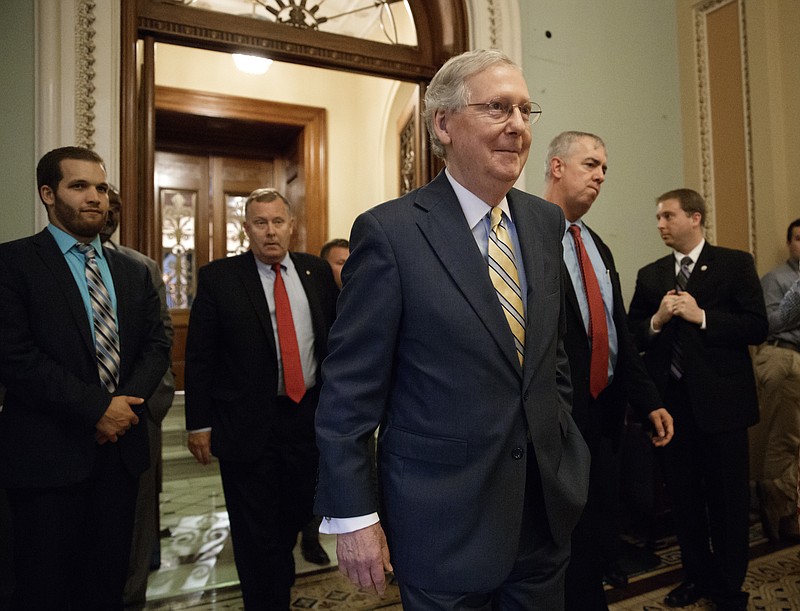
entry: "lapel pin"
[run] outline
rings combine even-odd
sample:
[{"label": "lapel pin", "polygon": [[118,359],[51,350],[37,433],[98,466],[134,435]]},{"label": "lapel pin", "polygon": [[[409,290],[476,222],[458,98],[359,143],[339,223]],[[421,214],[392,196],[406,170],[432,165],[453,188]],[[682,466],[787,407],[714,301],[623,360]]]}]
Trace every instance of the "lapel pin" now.
[{"label": "lapel pin", "polygon": [[707,269],[707,265],[703,264],[705,265],[702,265],[700,269],[702,270],[700,271],[706,271]]},{"label": "lapel pin", "polygon": [[305,270],[306,275],[309,276],[311,275],[311,271],[309,270]]}]

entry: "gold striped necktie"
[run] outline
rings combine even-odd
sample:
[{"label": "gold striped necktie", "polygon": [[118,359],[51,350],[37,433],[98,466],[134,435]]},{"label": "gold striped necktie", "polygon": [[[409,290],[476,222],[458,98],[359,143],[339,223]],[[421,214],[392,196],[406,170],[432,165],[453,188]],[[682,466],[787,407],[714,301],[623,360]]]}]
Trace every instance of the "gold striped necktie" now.
[{"label": "gold striped necktie", "polygon": [[520,365],[523,363],[525,340],[525,321],[522,296],[515,255],[510,237],[503,221],[503,214],[498,205],[491,209],[491,228],[488,244],[488,257],[489,275],[504,311],[505,316],[514,337],[516,349]]}]

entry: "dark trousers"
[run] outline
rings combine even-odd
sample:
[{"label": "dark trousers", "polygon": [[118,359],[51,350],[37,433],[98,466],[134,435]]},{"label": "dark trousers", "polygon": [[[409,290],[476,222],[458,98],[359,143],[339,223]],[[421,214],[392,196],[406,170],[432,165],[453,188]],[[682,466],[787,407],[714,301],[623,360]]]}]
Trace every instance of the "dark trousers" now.
[{"label": "dark trousers", "polygon": [[709,593],[715,602],[728,608],[737,608],[747,601],[747,594],[741,590],[747,570],[749,538],[749,465],[747,429],[719,432],[707,432],[699,429],[692,414],[692,404],[684,383],[672,381],[666,390],[665,405],[673,416],[676,434],[671,442],[662,450],[667,484],[673,506],[675,529],[687,578]]},{"label": "dark trousers", "polygon": [[122,594],[128,567],[138,479],[131,476],[122,464],[117,444],[107,443],[99,447],[93,471],[89,479],[79,484],[58,488],[27,489],[13,488],[7,490],[11,511],[14,542],[14,565],[16,585],[11,604],[12,611],[34,611],[54,609],[61,611],[111,611],[122,608]]},{"label": "dark trousers", "polygon": [[126,608],[143,608],[146,602],[147,583],[151,567],[154,550],[158,550],[160,542],[159,535],[159,504],[161,453],[161,425],[149,418],[148,425],[150,456],[150,466],[140,477],[132,539],[132,545],[129,566],[123,597]]},{"label": "dark trousers", "polygon": [[566,571],[565,586],[565,607],[567,611],[607,611],[608,607],[603,586],[604,570],[610,563],[617,560],[620,531],[619,518],[619,450],[615,451],[612,440],[602,435],[599,421],[587,422],[581,430],[591,454],[590,478],[587,504],[572,535],[570,561]]},{"label": "dark trousers", "polygon": [[516,562],[511,572],[503,583],[490,592],[441,592],[421,589],[403,583],[399,584],[403,608],[407,611],[561,611],[564,607],[564,575],[569,556],[569,545],[557,546],[551,537],[544,505],[540,478],[533,448],[529,443],[527,450],[527,479],[522,521]]},{"label": "dark trousers", "polygon": [[314,439],[313,414],[316,398],[315,392],[311,397],[307,396],[299,406],[284,398],[278,400],[276,418],[264,441],[264,453],[256,460],[247,463],[220,459],[220,470],[230,523],[235,563],[240,581],[244,606],[247,611],[288,611],[291,587],[294,582],[294,562],[292,550],[296,542],[297,534],[311,518],[318,465],[318,453]]}]

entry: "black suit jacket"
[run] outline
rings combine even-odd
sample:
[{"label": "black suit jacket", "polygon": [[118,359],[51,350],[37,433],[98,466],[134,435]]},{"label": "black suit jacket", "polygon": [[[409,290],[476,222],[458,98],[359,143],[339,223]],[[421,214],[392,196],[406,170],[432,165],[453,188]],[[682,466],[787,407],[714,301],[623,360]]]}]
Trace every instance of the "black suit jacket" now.
[{"label": "black suit jacket", "polygon": [[590,384],[591,349],[576,293],[568,272],[564,271],[567,282],[566,298],[567,312],[567,333],[565,337],[565,347],[569,359],[573,391],[573,416],[580,430],[586,434],[592,427],[590,423],[596,416],[599,420],[602,435],[612,439],[616,447],[620,443],[626,408],[628,402],[645,422],[649,413],[662,406],[661,398],[646,370],[628,326],[628,322],[622,296],[620,280],[611,251],[598,235],[584,224],[591,235],[609,274],[613,298],[613,317],[618,339],[618,354],[612,383],[604,389],[596,400],[591,397]]},{"label": "black suit jacket", "polygon": [[[275,344],[268,304],[260,279],[254,255],[249,251],[240,255],[212,262],[200,269],[196,296],[192,306],[187,337],[185,382],[186,396],[186,422],[188,431],[212,426],[211,446],[213,454],[222,460],[247,461],[256,459],[265,450],[265,440],[274,412],[278,383],[277,348]],[[304,253],[290,253],[305,290],[311,311],[317,360],[320,367],[326,354],[328,332],[334,318],[338,292],[329,264],[318,257]]]},{"label": "black suit jacket", "polygon": [[491,590],[506,579],[516,559],[527,478],[526,454],[532,447],[539,465],[546,514],[534,518],[547,523],[556,543],[565,545],[586,501],[589,453],[570,415],[569,371],[562,340],[565,322],[561,239],[565,220],[559,207],[512,188],[507,197],[518,235],[527,281],[524,291],[527,307],[524,367],[520,367],[511,333],[482,256],[447,177],[442,173],[426,186],[360,215],[352,228],[350,257],[343,268],[344,284],[339,302],[339,315],[331,333],[331,353],[324,363],[324,383],[317,413],[317,440],[320,450],[320,471],[315,514],[336,517],[354,517],[377,511],[379,503],[370,472],[369,437],[380,423],[379,466],[383,522],[395,571],[403,582],[418,587],[448,591]]},{"label": "black suit jacket", "polygon": [[699,307],[705,310],[707,328],[702,330],[696,325],[675,317],[657,334],[650,334],[650,319],[657,310],[664,295],[675,286],[675,259],[671,254],[648,265],[639,271],[629,314],[630,323],[640,348],[645,351],[645,363],[662,396],[667,388],[674,336],[679,336],[683,352],[683,377],[689,393],[693,415],[699,429],[710,432],[721,432],[744,428],[757,423],[759,415],[755,382],[748,346],[762,343],[767,337],[768,325],[762,291],[751,254],[740,251],[719,247],[706,243],[695,265],[686,289],[696,300]]},{"label": "black suit jacket", "polygon": [[[79,290],[64,258],[50,232],[46,229],[34,236],[0,245],[0,377],[8,390],[0,421],[0,480],[7,487],[48,487],[75,484],[89,476],[96,453],[95,425],[110,404],[111,396],[100,383],[90,325]],[[104,248],[111,272],[117,297],[117,315],[121,355],[119,384],[115,394],[150,398],[169,365],[169,344],[160,317],[159,300],[146,267],[133,259]],[[117,441],[123,460],[131,475],[138,476],[149,464],[146,417]]]}]

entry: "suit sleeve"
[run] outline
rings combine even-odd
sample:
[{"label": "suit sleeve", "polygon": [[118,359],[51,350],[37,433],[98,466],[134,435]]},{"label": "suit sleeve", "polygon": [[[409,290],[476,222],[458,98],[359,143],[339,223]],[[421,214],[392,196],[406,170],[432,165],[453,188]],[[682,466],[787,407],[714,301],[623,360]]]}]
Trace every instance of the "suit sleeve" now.
[{"label": "suit sleeve", "polygon": [[765,341],[768,331],[768,324],[762,288],[756,272],[752,256],[745,252],[732,251],[731,260],[732,264],[730,272],[735,287],[730,292],[730,302],[723,307],[713,309],[705,309],[706,317],[706,335],[710,345],[755,345]]},{"label": "suit sleeve", "polygon": [[187,335],[186,352],[185,386],[186,400],[185,413],[187,430],[194,430],[211,427],[213,409],[211,384],[215,377],[215,371],[221,348],[219,344],[220,324],[213,279],[209,279],[209,269],[205,267],[199,270],[197,291],[191,310]]},{"label": "suit sleeve", "polygon": [[391,246],[382,228],[371,213],[365,213],[356,220],[351,233],[351,254],[344,271],[344,285],[338,303],[338,314],[329,336],[329,354],[323,365],[323,386],[316,416],[317,441],[320,451],[319,478],[315,514],[340,518],[367,515],[378,510],[377,494],[371,478],[371,458],[367,442],[380,423],[389,401],[393,361],[402,309],[402,297],[399,273]]},{"label": "suit sleeve", "polygon": [[[131,282],[133,287],[125,286],[125,292],[119,292],[118,297],[125,299],[131,299],[137,309],[130,314],[136,318],[137,329],[140,334],[136,339],[137,351],[129,355],[135,358],[132,368],[123,367],[124,378],[120,378],[120,384],[115,394],[120,395],[125,394],[148,399],[154,392],[170,364],[170,352],[171,344],[167,337],[161,315],[161,307],[159,298],[148,271],[144,265],[131,260],[131,272],[122,277],[125,283]],[[122,348],[123,358],[130,352],[123,343]]]},{"label": "suit sleeve", "polygon": [[[169,366],[161,381],[153,394],[147,402],[150,415],[153,421],[159,424],[163,421],[173,401],[175,389],[175,376]],[[166,287],[158,263],[148,257],[145,261],[160,301],[160,316],[170,347],[173,343],[174,333],[172,321],[166,298]]]},{"label": "suit sleeve", "polygon": [[657,311],[663,296],[653,291],[647,279],[648,273],[646,268],[638,271],[635,290],[628,313],[628,320],[629,328],[634,338],[637,349],[641,352],[645,351],[654,336],[651,332],[650,325],[651,318]]}]

